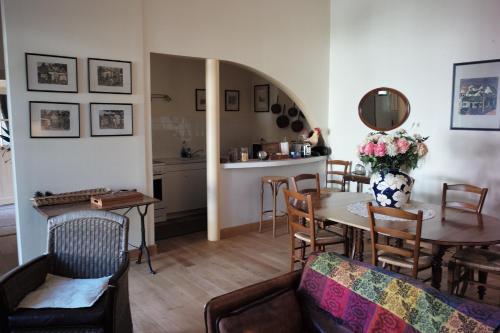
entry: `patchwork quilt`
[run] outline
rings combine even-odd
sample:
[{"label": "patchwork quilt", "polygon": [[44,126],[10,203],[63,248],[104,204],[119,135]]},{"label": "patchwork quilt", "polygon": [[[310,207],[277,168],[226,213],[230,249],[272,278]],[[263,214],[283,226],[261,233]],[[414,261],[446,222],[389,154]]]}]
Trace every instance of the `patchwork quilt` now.
[{"label": "patchwork quilt", "polygon": [[300,296],[308,296],[322,309],[332,315],[336,321],[354,332],[449,332],[500,332],[500,308],[445,295],[433,288],[411,278],[360,262],[354,261],[333,253],[312,254],[304,270],[298,292]]}]

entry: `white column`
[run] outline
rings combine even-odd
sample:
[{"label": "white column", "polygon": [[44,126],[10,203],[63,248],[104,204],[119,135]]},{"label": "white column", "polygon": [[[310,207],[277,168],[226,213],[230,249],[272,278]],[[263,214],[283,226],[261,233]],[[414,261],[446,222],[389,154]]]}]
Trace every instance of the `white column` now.
[{"label": "white column", "polygon": [[206,152],[207,174],[207,235],[209,241],[218,241],[220,238],[220,228],[219,224],[220,218],[219,201],[220,203],[219,186],[220,162],[220,107],[219,66],[219,61],[215,59],[206,59]]}]

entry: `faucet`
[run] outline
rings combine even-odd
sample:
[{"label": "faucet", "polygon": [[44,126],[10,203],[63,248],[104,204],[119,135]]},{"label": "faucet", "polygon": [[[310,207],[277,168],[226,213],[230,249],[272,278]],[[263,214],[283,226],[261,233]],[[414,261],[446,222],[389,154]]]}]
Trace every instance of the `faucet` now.
[{"label": "faucet", "polygon": [[204,151],[204,149],[199,149],[197,150],[196,150],[192,152],[190,152],[192,151],[188,152],[187,157],[190,158],[194,158],[196,154],[197,154]]}]

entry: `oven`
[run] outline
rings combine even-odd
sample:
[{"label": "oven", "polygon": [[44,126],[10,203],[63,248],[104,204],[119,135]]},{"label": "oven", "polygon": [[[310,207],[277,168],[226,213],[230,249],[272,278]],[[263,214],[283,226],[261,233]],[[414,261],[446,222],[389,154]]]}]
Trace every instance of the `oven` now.
[{"label": "oven", "polygon": [[160,222],[166,221],[166,197],[165,174],[165,164],[163,163],[153,162],[153,194],[154,198],[160,200],[158,203],[155,203],[154,208],[155,223]]}]

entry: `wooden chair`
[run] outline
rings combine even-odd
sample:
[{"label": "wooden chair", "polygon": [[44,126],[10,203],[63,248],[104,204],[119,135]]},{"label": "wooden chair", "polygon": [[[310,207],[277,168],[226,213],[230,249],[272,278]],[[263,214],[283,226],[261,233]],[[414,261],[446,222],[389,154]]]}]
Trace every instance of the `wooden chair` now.
[{"label": "wooden chair", "polygon": [[[319,200],[321,192],[320,182],[320,178],[318,173],[315,174],[302,174],[292,177],[291,177],[293,189],[297,192],[303,194],[311,194],[315,195]],[[314,181],[315,187],[313,188],[306,188],[300,189],[298,183],[300,182],[304,182],[306,181],[310,181],[308,182]]]},{"label": "wooden chair", "polygon": [[[340,244],[345,244],[344,238],[332,232],[322,229],[318,229],[315,222],[315,218],[312,194],[302,194],[284,189],[285,200],[289,219],[291,246],[290,269],[292,272],[296,262],[301,262],[303,266],[307,258],[306,257],[306,248],[310,247],[311,251],[325,251],[325,247],[329,245]],[[296,244],[296,239],[301,243],[297,248]],[[297,250],[300,250],[300,255],[297,257]]]},{"label": "wooden chair", "polygon": [[[326,189],[329,191],[337,191],[346,192],[346,182],[345,177],[348,173],[351,165],[351,161],[339,160],[326,160]],[[340,185],[340,189],[333,187],[333,183],[334,184]],[[329,184],[332,184],[332,187],[329,187]]]},{"label": "wooden chair", "polygon": [[[400,209],[384,207],[374,207],[370,201],[368,207],[371,236],[372,264],[376,266],[378,262],[382,262],[384,266],[389,265],[394,267],[410,269],[412,278],[417,278],[418,272],[431,267],[432,261],[432,256],[420,254],[420,242],[422,226],[422,220],[423,212],[419,211],[415,214],[404,211]],[[416,226],[416,230],[414,234],[412,233],[383,226],[379,226],[375,219],[374,214],[384,215],[396,218],[400,218],[415,222]],[[393,246],[379,242],[379,234],[404,241],[410,240],[415,242],[413,248],[408,248]]]},{"label": "wooden chair", "polygon": [[[463,184],[448,185],[447,183],[444,183],[443,186],[441,206],[442,212],[442,220],[446,219],[445,218],[445,208],[451,208],[468,211],[474,212],[477,214],[481,214],[482,210],[488,190],[487,188],[481,188],[473,185]],[[473,202],[453,200],[448,200],[447,196],[449,191],[456,191],[468,193],[474,193],[480,196],[479,197],[477,202]]]}]

